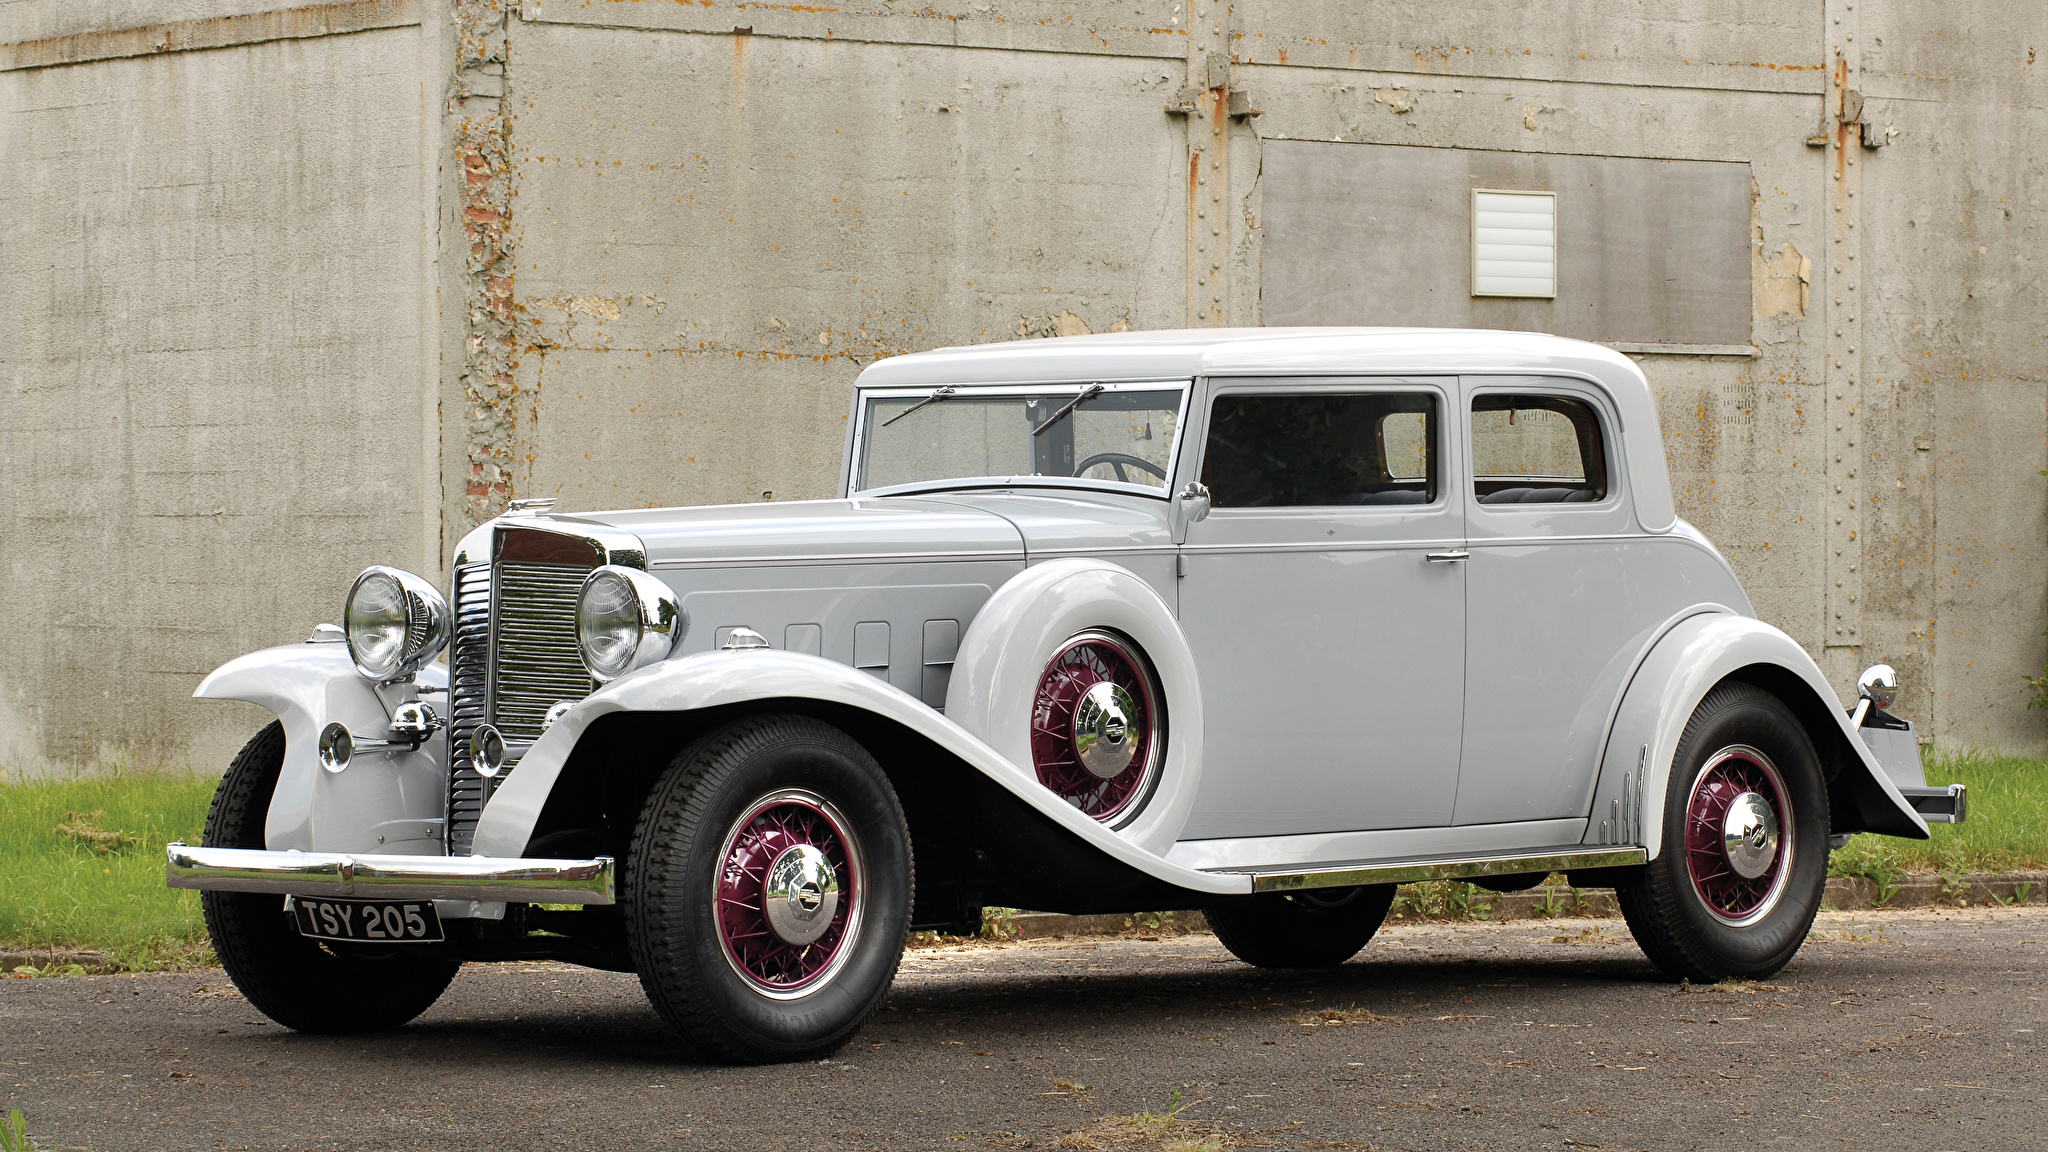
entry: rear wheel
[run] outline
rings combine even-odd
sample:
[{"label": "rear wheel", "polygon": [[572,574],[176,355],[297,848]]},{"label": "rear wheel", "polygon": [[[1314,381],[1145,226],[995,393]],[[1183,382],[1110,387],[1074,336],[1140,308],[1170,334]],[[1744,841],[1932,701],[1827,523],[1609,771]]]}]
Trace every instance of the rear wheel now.
[{"label": "rear wheel", "polygon": [[1256,895],[1246,900],[1203,910],[1208,923],[1226,949],[1245,963],[1267,968],[1318,968],[1339,966],[1356,954],[1370,941],[1387,914],[1396,890],[1394,885],[1375,885]]},{"label": "rear wheel", "polygon": [[810,717],[782,715],[743,719],[698,741],[674,760],[642,811],[631,847],[626,882],[627,928],[642,986],[658,1013],[703,1052],[727,1060],[762,1063],[820,1058],[843,1046],[880,1004],[895,975],[906,942],[913,885],[909,832],[887,776],[862,746],[841,730]]},{"label": "rear wheel", "polygon": [[[336,953],[300,933],[278,894],[202,891],[202,910],[214,948],[231,980],[258,1012],[296,1031],[315,1033],[358,1033],[384,1030],[404,1025],[432,1005],[445,990],[461,965],[456,960],[399,953],[379,956]],[[204,844],[215,847],[264,848],[264,824],[285,756],[286,740],[282,725],[273,721],[249,741],[235,757],[216,792],[205,826]]]},{"label": "rear wheel", "polygon": [[1665,803],[1662,849],[1637,886],[1618,890],[1617,899],[1637,942],[1652,962],[1671,977],[1699,981],[1767,977],[1785,966],[1803,943],[1820,906],[1826,879],[1829,806],[1816,755],[1804,730],[1782,701],[1753,685],[1729,682],[1712,690],[1690,718],[1674,758]]}]

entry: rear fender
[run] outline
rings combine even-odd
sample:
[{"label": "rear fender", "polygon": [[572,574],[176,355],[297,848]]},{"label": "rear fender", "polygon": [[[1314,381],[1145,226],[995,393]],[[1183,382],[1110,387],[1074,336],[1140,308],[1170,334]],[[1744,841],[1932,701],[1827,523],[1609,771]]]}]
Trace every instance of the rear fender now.
[{"label": "rear fender", "polygon": [[1677,746],[1692,715],[1709,691],[1727,679],[1753,683],[1783,700],[1805,728],[1829,783],[1832,833],[1863,831],[1919,839],[1929,836],[1926,825],[1851,729],[1848,718],[1812,658],[1779,628],[1732,612],[1693,616],[1678,623],[1652,648],[1631,679],[1610,730],[1586,835],[1586,843],[1642,844],[1653,859],[1661,852],[1665,797]]},{"label": "rear fender", "polygon": [[770,649],[704,652],[668,661],[618,679],[573,706],[534,743],[489,801],[476,828],[474,850],[478,855],[517,856],[523,854],[569,758],[586,732],[601,718],[622,712],[687,713],[777,701],[802,700],[858,711],[919,734],[968,771],[976,773],[1090,849],[1166,885],[1200,894],[1227,895],[1250,893],[1249,877],[1206,873],[1175,865],[1083,815],[1042,786],[1031,770],[1011,762],[958,723],[872,675],[817,656]]},{"label": "rear fender", "polygon": [[429,739],[415,751],[360,752],[342,773],[328,773],[318,763],[318,735],[327,724],[340,720],[358,737],[383,739],[390,725],[390,710],[424,689],[446,689],[447,666],[432,663],[419,672],[416,683],[377,687],[357,673],[343,642],[308,642],[261,650],[232,660],[204,678],[194,693],[194,698],[241,700],[270,709],[283,724],[287,740],[284,764],[266,817],[265,848],[277,850],[443,855],[442,819],[445,803],[444,739]]}]

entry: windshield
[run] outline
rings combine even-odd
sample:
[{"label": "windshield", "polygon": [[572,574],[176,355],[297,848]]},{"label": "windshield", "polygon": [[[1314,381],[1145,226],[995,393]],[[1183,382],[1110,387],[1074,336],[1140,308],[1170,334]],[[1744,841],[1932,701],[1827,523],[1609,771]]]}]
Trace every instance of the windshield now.
[{"label": "windshield", "polygon": [[904,484],[969,478],[1031,476],[1070,477],[1127,483],[1164,491],[1186,390],[1177,383],[1128,385],[1085,384],[1023,388],[958,387],[871,396],[864,400],[862,440],[855,492]]}]

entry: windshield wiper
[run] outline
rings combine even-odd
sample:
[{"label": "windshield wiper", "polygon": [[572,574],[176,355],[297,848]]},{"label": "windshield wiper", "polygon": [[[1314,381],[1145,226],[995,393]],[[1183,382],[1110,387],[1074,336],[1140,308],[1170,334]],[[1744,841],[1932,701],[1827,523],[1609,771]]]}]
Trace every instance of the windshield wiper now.
[{"label": "windshield wiper", "polygon": [[1083,403],[1104,391],[1104,385],[1097,383],[1090,385],[1073,399],[1059,409],[1045,421],[1033,429],[1032,436],[1036,436],[1044,432]]},{"label": "windshield wiper", "polygon": [[905,417],[927,405],[938,402],[954,394],[957,390],[956,386],[947,385],[938,387],[930,395],[881,423],[881,427],[886,427]]}]

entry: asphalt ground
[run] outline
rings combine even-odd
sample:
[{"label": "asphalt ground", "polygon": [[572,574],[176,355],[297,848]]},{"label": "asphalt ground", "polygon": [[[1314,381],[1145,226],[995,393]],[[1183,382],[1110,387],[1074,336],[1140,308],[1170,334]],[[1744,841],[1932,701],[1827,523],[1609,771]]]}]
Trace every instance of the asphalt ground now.
[{"label": "asphalt ground", "polygon": [[705,1065],[679,1049],[646,1005],[634,978],[555,965],[469,966],[433,1010],[400,1032],[365,1038],[303,1037],[261,1020],[217,972],[0,981],[0,1106],[23,1108],[38,1146],[68,1149],[749,1149],[924,1148],[1727,1149],[1838,1147],[1932,1150],[2048,1148],[2040,1045],[2048,1030],[2041,989],[2048,909],[1826,914],[1794,964],[1767,984],[1688,987],[1658,980],[1617,920],[1393,925],[1344,968],[1311,974],[1256,971],[1232,960],[1210,936],[1076,939],[912,951],[887,1009],[840,1055],[824,1063],[742,1068]]}]

